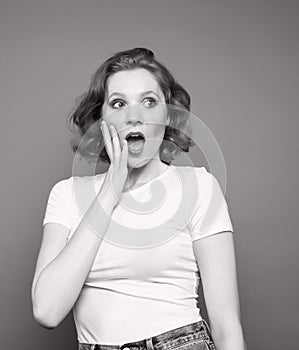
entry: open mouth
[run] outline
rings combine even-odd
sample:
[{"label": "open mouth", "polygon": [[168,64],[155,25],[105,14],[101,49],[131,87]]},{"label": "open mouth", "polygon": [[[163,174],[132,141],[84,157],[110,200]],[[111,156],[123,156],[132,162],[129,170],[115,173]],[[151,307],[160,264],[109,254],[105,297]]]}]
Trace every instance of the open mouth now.
[{"label": "open mouth", "polygon": [[128,149],[130,153],[136,154],[141,153],[144,147],[145,139],[145,137],[143,133],[141,132],[131,132],[124,138],[127,140],[128,144]]}]

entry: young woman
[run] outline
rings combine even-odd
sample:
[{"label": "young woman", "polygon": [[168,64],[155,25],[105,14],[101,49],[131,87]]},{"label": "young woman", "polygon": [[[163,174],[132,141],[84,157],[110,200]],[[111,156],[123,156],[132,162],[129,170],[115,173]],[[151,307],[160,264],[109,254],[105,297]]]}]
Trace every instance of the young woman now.
[{"label": "young woman", "polygon": [[[55,328],[72,309],[77,329],[79,350],[96,349],[131,349],[164,350],[168,349],[193,350],[198,349],[245,350],[241,325],[232,226],[224,196],[222,206],[210,225],[203,230],[202,225],[215,189],[221,197],[222,193],[216,178],[203,167],[175,166],[170,163],[181,151],[187,152],[194,143],[188,135],[189,125],[190,97],[186,90],[175,80],[169,70],[156,59],[152,51],[142,47],[117,53],[105,61],[94,75],[88,90],[82,97],[69,121],[79,129],[79,137],[72,144],[73,150],[86,158],[108,162],[109,167],[106,173],[93,176],[73,176],[55,183],[50,193],[43,223],[44,231],[32,286],[33,315],[38,323],[47,328]],[[201,278],[211,329],[201,315],[197,303],[199,278]],[[97,191],[82,215],[80,200],[73,193],[86,193],[92,184]],[[145,206],[154,198],[160,198],[162,191],[165,199],[153,208]],[[137,211],[129,213],[125,211],[131,202]],[[163,187],[153,187],[157,180]]]}]

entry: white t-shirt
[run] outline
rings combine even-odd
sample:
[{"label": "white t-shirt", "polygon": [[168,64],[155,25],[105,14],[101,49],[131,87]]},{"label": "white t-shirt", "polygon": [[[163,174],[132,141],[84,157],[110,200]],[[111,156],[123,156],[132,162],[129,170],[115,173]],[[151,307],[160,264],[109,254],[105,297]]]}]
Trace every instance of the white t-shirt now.
[{"label": "white t-shirt", "polygon": [[[203,167],[177,166],[171,165],[164,173],[149,182],[123,194],[120,202],[114,209],[109,226],[81,292],[73,310],[78,342],[118,345],[143,339],[201,320],[200,310],[197,305],[199,276],[198,268],[192,247],[192,242],[224,231],[233,231],[226,201],[216,178]],[[70,229],[68,240],[72,237],[83,216],[104,182],[105,173],[92,176],[74,176],[57,182],[51,189],[44,218],[43,225],[49,222],[59,223]]]}]

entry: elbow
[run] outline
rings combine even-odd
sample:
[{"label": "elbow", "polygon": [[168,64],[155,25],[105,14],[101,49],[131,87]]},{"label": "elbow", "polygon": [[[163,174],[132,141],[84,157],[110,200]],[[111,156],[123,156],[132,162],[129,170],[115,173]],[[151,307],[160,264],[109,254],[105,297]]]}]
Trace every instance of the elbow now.
[{"label": "elbow", "polygon": [[57,309],[49,299],[44,297],[42,299],[39,292],[39,294],[34,290],[32,289],[31,299],[32,301],[32,309],[33,317],[36,322],[43,327],[47,329],[54,329],[60,324],[61,320],[59,318],[59,314],[55,311],[57,311]]},{"label": "elbow", "polygon": [[241,324],[238,319],[234,321],[236,322],[232,321],[227,322],[229,325],[229,327],[225,325],[226,326],[215,328],[212,327],[212,337],[215,343],[217,349],[223,347],[229,349],[234,349],[247,350],[243,334],[243,332]]},{"label": "elbow", "polygon": [[45,310],[44,311],[41,307],[35,306],[33,306],[33,315],[34,319],[38,324],[47,329],[53,329],[57,327],[60,323],[62,321],[58,319],[58,318],[53,311]]}]

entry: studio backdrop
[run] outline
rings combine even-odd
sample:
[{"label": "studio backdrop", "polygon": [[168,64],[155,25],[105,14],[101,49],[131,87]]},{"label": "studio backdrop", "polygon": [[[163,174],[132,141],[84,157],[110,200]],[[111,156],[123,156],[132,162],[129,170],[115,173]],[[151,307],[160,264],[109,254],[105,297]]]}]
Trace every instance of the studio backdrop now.
[{"label": "studio backdrop", "polygon": [[[295,27],[296,1],[180,0],[147,1],[139,0],[85,0],[0,0],[1,85],[0,89],[1,151],[1,237],[0,252],[1,292],[0,300],[1,344],[2,349],[60,350],[76,348],[76,335],[71,313],[56,329],[48,330],[41,327],[33,320],[30,290],[42,235],[42,222],[50,189],[58,181],[71,176],[74,157],[70,147],[71,134],[67,126],[67,118],[75,104],[75,98],[84,92],[92,74],[101,63],[115,52],[136,47],[148,47],[168,67],[192,96],[192,111],[209,129],[216,139],[224,157],[227,174],[225,194],[234,228],[243,330],[248,349],[254,350],[295,348],[296,329],[299,323],[296,290],[298,290],[295,254],[298,231],[297,217],[298,205],[298,122],[295,112]],[[201,151],[195,148],[188,155],[195,165],[209,167],[209,162]],[[205,316],[203,300],[199,300]]]}]

